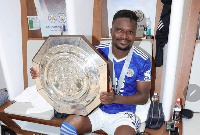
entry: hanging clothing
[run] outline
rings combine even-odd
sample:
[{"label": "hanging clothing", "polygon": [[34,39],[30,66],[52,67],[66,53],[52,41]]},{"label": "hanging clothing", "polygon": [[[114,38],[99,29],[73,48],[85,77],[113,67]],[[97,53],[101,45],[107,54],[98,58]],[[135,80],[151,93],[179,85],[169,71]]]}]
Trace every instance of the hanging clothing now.
[{"label": "hanging clothing", "polygon": [[161,0],[162,4],[163,2],[163,7],[159,23],[158,24],[155,38],[156,40],[156,52],[155,61],[156,67],[159,67],[163,65],[163,49],[165,45],[168,41],[169,28],[170,20],[171,8],[172,0]]}]

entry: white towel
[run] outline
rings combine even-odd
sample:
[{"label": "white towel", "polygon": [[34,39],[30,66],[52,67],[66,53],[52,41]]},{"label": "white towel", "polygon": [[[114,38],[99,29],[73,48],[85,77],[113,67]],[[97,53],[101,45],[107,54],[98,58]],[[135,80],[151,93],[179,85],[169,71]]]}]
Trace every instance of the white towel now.
[{"label": "white towel", "polygon": [[36,113],[40,113],[48,111],[53,110],[53,108],[41,95],[37,92],[36,85],[29,87],[25,89],[22,93],[15,98],[15,101],[18,102],[29,102],[31,103],[33,107],[28,109],[27,108],[26,114]]}]

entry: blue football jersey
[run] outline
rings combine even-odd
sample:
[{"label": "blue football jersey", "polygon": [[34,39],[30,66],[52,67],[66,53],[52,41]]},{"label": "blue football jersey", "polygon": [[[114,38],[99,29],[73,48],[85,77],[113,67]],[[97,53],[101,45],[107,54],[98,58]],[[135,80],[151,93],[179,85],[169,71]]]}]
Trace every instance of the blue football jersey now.
[{"label": "blue football jersey", "polygon": [[[137,93],[137,82],[135,81],[150,81],[151,79],[151,64],[150,57],[144,53],[138,48],[134,46],[130,49],[134,49],[131,51],[133,52],[131,60],[127,71],[126,72],[125,78],[122,86],[119,91],[115,90],[114,91],[116,95],[126,96],[133,95]],[[105,104],[107,105],[101,104],[100,106],[101,110],[107,113],[114,114],[120,112],[126,111],[135,112],[136,106],[136,105],[121,104],[117,103],[113,103],[111,104]],[[126,57],[119,60],[115,59],[113,60],[115,73],[116,85],[116,89],[118,86],[118,81],[124,64],[126,59]],[[110,46],[111,48],[111,43],[107,43],[105,44],[101,44],[97,46],[95,46],[98,51],[108,60],[109,48]]]}]

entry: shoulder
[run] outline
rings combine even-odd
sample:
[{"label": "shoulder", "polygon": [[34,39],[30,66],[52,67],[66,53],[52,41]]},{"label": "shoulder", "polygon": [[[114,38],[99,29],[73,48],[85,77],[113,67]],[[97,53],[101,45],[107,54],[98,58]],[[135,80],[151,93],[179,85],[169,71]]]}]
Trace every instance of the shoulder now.
[{"label": "shoulder", "polygon": [[98,52],[105,58],[108,59],[109,47],[111,43],[105,43],[97,45],[95,47]]},{"label": "shoulder", "polygon": [[108,49],[111,43],[104,43],[100,44],[95,46],[95,47],[97,50]]},{"label": "shoulder", "polygon": [[140,49],[137,47],[133,46],[132,48],[133,54],[133,56],[144,61],[148,60],[149,58],[149,56]]}]

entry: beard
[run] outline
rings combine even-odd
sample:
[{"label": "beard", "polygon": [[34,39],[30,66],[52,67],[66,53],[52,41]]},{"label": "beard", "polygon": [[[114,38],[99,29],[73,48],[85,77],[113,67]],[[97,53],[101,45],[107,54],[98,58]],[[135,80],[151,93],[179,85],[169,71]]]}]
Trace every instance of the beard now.
[{"label": "beard", "polygon": [[[124,51],[130,50],[132,46],[131,44],[129,44],[129,45],[124,48],[120,47],[116,42],[114,45],[117,49]],[[126,40],[130,43],[131,42],[130,40],[126,39],[116,39],[117,41],[120,40]]]}]

